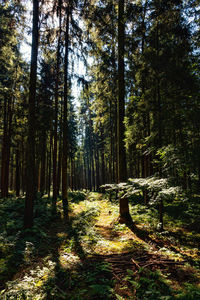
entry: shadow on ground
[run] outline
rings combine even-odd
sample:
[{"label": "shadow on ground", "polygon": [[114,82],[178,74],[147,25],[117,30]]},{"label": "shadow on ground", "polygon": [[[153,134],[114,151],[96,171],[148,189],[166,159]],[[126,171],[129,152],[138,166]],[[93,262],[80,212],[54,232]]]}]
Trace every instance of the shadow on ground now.
[{"label": "shadow on ground", "polygon": [[[197,287],[199,279],[198,275],[192,265],[186,264],[192,260],[189,256],[183,257],[184,261],[177,261],[157,252],[162,247],[168,248],[176,253],[182,254],[172,243],[167,244],[166,240],[159,238],[152,238],[147,230],[140,228],[132,223],[127,225],[134,235],[142,241],[139,246],[135,242],[134,246],[126,251],[122,248],[118,253],[96,254],[92,252],[93,247],[96,242],[95,235],[97,232],[105,240],[111,241],[119,237],[119,233],[115,230],[114,225],[109,228],[101,226],[95,226],[96,219],[98,211],[91,207],[74,215],[71,213],[70,222],[64,222],[60,214],[53,218],[51,215],[51,206],[48,201],[44,202],[41,212],[36,204],[36,225],[31,231],[21,232],[19,238],[14,245],[14,251],[12,257],[8,258],[8,265],[17,258],[17,253],[21,253],[16,264],[17,268],[10,274],[10,278],[23,280],[30,275],[34,268],[37,272],[38,265],[41,271],[44,268],[47,258],[53,265],[51,272],[40,276],[34,283],[36,288],[33,292],[32,298],[36,297],[38,293],[42,293],[44,299],[67,299],[71,300],[84,299],[90,300],[95,299],[142,299],[150,299],[155,300],[164,297],[167,299],[192,299],[197,300],[200,295],[200,291]],[[34,255],[30,259],[30,263],[25,264],[24,257],[24,249],[27,241],[34,244]],[[24,291],[23,297],[18,299],[27,299]],[[155,249],[151,252],[149,245]],[[52,224],[47,228],[46,223]],[[187,281],[188,287],[184,286]]]}]

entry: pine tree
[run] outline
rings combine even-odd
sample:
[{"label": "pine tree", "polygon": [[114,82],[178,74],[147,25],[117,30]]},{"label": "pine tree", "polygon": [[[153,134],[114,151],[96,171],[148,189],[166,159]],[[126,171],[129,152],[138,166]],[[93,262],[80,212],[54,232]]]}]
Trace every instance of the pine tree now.
[{"label": "pine tree", "polygon": [[26,183],[26,200],[25,204],[24,227],[29,228],[33,226],[33,209],[36,189],[35,164],[35,108],[36,90],[37,68],[38,47],[39,33],[38,25],[39,11],[39,0],[33,0],[33,8],[32,41],[31,64],[30,76],[29,99],[29,105],[28,128],[28,133],[27,156],[27,160]]},{"label": "pine tree", "polygon": [[[125,90],[124,67],[124,53],[125,33],[124,4],[124,0],[119,0],[118,5],[118,94],[117,117],[117,139],[118,171],[118,182],[125,182],[127,179],[126,158],[125,137],[125,127],[124,123],[125,111]],[[120,198],[120,222],[126,222],[131,221],[131,217],[129,212],[128,199],[126,198]]]}]

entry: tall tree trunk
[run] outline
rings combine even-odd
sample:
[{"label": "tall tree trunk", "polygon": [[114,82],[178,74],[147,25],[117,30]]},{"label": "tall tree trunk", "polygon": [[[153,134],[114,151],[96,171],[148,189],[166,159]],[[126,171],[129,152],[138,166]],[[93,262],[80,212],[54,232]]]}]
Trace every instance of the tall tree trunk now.
[{"label": "tall tree trunk", "polygon": [[40,172],[40,168],[41,156],[40,149],[41,145],[39,135],[38,135],[35,140],[35,145],[36,143],[35,148],[35,183],[36,181],[35,188],[36,188],[35,192],[37,193],[40,189],[40,177],[41,179]]},{"label": "tall tree trunk", "polygon": [[33,226],[33,211],[35,192],[35,184],[36,186],[35,177],[35,105],[36,89],[37,67],[38,48],[39,32],[38,28],[39,10],[39,0],[33,0],[33,17],[32,40],[31,64],[30,78],[29,97],[29,104],[28,127],[28,136],[27,155],[27,159],[26,182],[26,198],[25,203],[24,226],[25,228],[29,228]]},{"label": "tall tree trunk", "polygon": [[61,182],[61,175],[62,159],[62,134],[60,129],[59,145],[58,161],[57,176],[57,195],[59,195]]},{"label": "tall tree trunk", "polygon": [[96,190],[99,191],[100,182],[99,181],[99,151],[96,147],[95,155],[95,159],[96,173]]},{"label": "tall tree trunk", "polygon": [[94,143],[93,130],[93,126],[91,114],[91,110],[89,104],[89,99],[87,104],[89,109],[89,150],[90,164],[91,168],[90,172],[91,182],[91,190],[95,191],[95,183],[94,166],[94,158],[93,151]]},{"label": "tall tree trunk", "polygon": [[97,190],[96,189],[95,173],[94,162],[94,152],[92,149],[91,154],[91,159],[92,173],[92,181],[93,191]]},{"label": "tall tree trunk", "polygon": [[105,156],[104,141],[104,132],[103,127],[101,124],[100,133],[100,143],[101,147],[100,145],[101,161],[101,175],[100,184],[103,185],[106,183],[106,177],[105,179],[106,174],[105,169]]},{"label": "tall tree trunk", "polygon": [[115,165],[115,182],[117,183],[119,182],[118,175],[118,100],[115,100],[115,138],[114,149]]},{"label": "tall tree trunk", "polygon": [[92,191],[91,175],[91,166],[90,155],[90,151],[88,151],[86,159],[87,171],[87,177],[88,187],[89,191]]},{"label": "tall tree trunk", "polygon": [[65,44],[65,54],[64,75],[64,101],[63,122],[63,147],[62,168],[62,197],[64,216],[65,220],[68,220],[68,193],[67,195],[68,189],[68,176],[67,172],[68,160],[68,119],[67,121],[68,113],[68,93],[69,95],[68,76],[69,54],[69,26],[70,8],[69,4],[70,2],[68,1],[66,12],[67,17],[66,22]]},{"label": "tall tree trunk", "polygon": [[6,165],[7,147],[7,132],[8,128],[7,111],[7,102],[5,97],[4,102],[4,108],[3,125],[3,134],[2,145],[1,162],[1,197],[3,198],[7,197],[5,190],[5,173]]},{"label": "tall tree trunk", "polygon": [[20,161],[19,148],[19,143],[17,146],[15,159],[16,161],[16,165],[15,180],[15,186],[16,196],[19,197],[20,193],[20,164],[19,159]]},{"label": "tall tree trunk", "polygon": [[[124,68],[124,42],[125,42],[124,38],[125,34],[124,13],[124,0],[119,0],[118,3],[118,108],[117,115],[118,123],[117,129],[118,159],[118,182],[122,182],[126,181],[127,177],[126,162],[126,151],[124,139],[125,137],[125,128],[124,124],[125,110],[125,91]],[[124,198],[120,200],[120,222],[125,223],[131,221],[131,217],[129,212],[128,199]]]},{"label": "tall tree trunk", "polygon": [[54,140],[53,159],[53,203],[52,203],[54,212],[56,209],[56,205],[58,189],[57,186],[57,154],[58,134],[57,132],[58,128],[58,102],[59,92],[58,94],[59,88],[59,83],[60,63],[60,53],[61,33],[61,15],[62,5],[62,1],[59,1],[58,9],[59,19],[59,30],[58,37],[57,54],[56,73],[55,95],[55,115],[54,134]]},{"label": "tall tree trunk", "polygon": [[45,181],[46,165],[46,159],[47,143],[46,138],[47,140],[46,133],[47,135],[46,131],[44,131],[41,138],[41,163],[40,180],[40,191],[42,195],[44,194],[45,190]]},{"label": "tall tree trunk", "polygon": [[74,165],[74,159],[75,158],[71,157],[71,190],[73,191],[75,189],[75,185],[74,180],[75,182],[74,177],[75,179],[74,174],[75,170]]},{"label": "tall tree trunk", "polygon": [[48,198],[50,198],[51,187],[52,179],[52,156],[53,140],[53,134],[51,129],[50,134],[50,143],[49,156],[48,161],[49,159],[48,168],[49,169],[48,176]]},{"label": "tall tree trunk", "polygon": [[84,180],[84,188],[87,189],[88,189],[88,185],[87,170],[87,163],[85,155],[83,158],[83,166]]},{"label": "tall tree trunk", "polygon": [[104,150],[104,146],[103,144],[101,151],[101,183],[102,185],[106,183],[105,176],[105,155]]},{"label": "tall tree trunk", "polygon": [[113,160],[114,162],[113,155],[113,127],[112,112],[112,108],[111,110],[112,103],[110,99],[109,104],[109,118],[110,134],[110,152],[109,169],[109,182],[112,183],[113,183]]},{"label": "tall tree trunk", "polygon": [[14,183],[13,185],[14,181],[14,153],[11,153],[10,158],[10,168],[9,166],[10,172],[10,177],[9,184],[9,188],[12,192],[14,189]]},{"label": "tall tree trunk", "polygon": [[1,173],[1,197],[3,198],[8,197],[9,174],[10,158],[10,150],[12,126],[13,104],[14,106],[14,96],[13,98],[9,98],[7,102],[5,98],[4,105],[4,119],[3,124],[4,122],[3,131],[2,154]]},{"label": "tall tree trunk", "polygon": [[24,137],[22,137],[21,146],[21,177],[22,187],[22,191],[23,195],[25,194],[26,186],[26,157],[24,143]]},{"label": "tall tree trunk", "polygon": [[16,81],[14,84],[13,91],[13,95],[10,102],[9,101],[8,112],[8,125],[7,142],[7,148],[6,165],[6,174],[5,191],[8,196],[9,177],[10,162],[11,146],[11,142],[12,128],[12,124],[14,108],[16,84]]},{"label": "tall tree trunk", "polygon": [[[158,134],[158,148],[161,148],[162,146],[162,109],[161,104],[160,85],[160,73],[158,68],[157,70],[156,83],[156,87],[157,105],[157,112],[158,114],[157,118]],[[160,199],[159,204],[159,217],[160,225],[160,229],[162,232],[164,227],[163,220],[163,214],[164,210],[163,199]],[[156,53],[157,59],[159,62],[159,21],[157,21],[156,32]],[[160,166],[159,167],[159,176],[162,177],[162,170]]]}]

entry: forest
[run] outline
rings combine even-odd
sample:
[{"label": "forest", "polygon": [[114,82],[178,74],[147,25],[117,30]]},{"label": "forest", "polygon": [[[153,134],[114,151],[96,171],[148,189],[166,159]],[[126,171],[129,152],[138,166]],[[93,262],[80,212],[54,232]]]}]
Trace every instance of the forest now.
[{"label": "forest", "polygon": [[200,4],[198,0],[12,0],[0,0],[0,299],[33,300],[47,299],[86,300],[114,299],[119,300],[200,300],[200,77]]}]

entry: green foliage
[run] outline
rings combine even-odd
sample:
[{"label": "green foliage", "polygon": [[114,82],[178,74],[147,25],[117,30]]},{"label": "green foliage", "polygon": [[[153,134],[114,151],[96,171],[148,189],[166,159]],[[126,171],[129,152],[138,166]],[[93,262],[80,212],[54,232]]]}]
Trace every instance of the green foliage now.
[{"label": "green foliage", "polygon": [[[69,232],[72,239],[71,244],[68,246],[71,247],[71,250],[75,249],[80,251],[80,253],[87,252],[91,252],[94,245],[97,243],[98,239],[98,234],[95,232],[94,223],[96,219],[97,215],[99,215],[99,208],[92,205],[87,205],[86,203],[87,207],[87,210],[82,212],[76,216],[73,217],[72,220],[71,226]],[[66,249],[68,252],[68,247]]]},{"label": "green foliage", "polygon": [[50,260],[44,261],[43,268],[38,267],[34,269],[31,269],[29,275],[25,276],[22,281],[20,278],[9,282],[7,282],[7,285],[6,290],[1,291],[2,300],[3,299],[20,299],[18,300],[25,299],[44,299],[48,297],[47,290],[48,289],[44,288],[47,281],[47,278],[52,277],[52,279],[55,271],[55,263]]},{"label": "green foliage", "polygon": [[85,299],[83,298],[91,299],[95,299],[93,298],[100,299],[108,299],[113,297],[113,283],[111,277],[111,271],[110,267],[107,263],[101,262],[103,263],[97,262],[99,263],[91,264],[89,262],[87,270],[82,268],[78,271],[80,272],[75,272],[72,274],[71,283],[72,286],[75,287],[75,292],[71,291],[70,299],[72,300],[79,299]]},{"label": "green foliage", "polygon": [[73,203],[77,203],[81,201],[84,201],[86,198],[86,194],[87,196],[86,192],[78,190],[79,191],[76,191],[68,192],[69,197],[71,198],[71,202]]},{"label": "green foliage", "polygon": [[69,105],[68,122],[68,130],[69,148],[69,156],[72,160],[74,158],[76,153],[78,149],[78,144],[77,146],[78,141],[78,137],[77,139],[78,133],[78,124],[77,115],[75,110],[75,106],[74,99],[69,98]]},{"label": "green foliage", "polygon": [[11,198],[7,199],[0,199],[0,252],[2,255],[2,268],[0,268],[0,279],[4,281],[6,279],[11,277],[18,269],[21,263],[31,264],[34,259],[35,255],[39,249],[45,252],[46,244],[48,241],[47,234],[45,233],[46,229],[46,225],[52,220],[51,207],[49,204],[49,198],[36,199],[36,204],[34,209],[35,219],[35,223],[32,229],[23,230],[23,225],[24,198]]},{"label": "green foliage", "polygon": [[[126,142],[128,158],[129,176],[134,177],[142,177],[161,174],[171,180],[173,185],[181,186],[185,189],[198,189],[199,167],[199,157],[197,153],[199,148],[199,127],[199,106],[197,98],[199,94],[199,68],[195,67],[200,55],[193,51],[193,46],[195,33],[199,32],[199,20],[196,6],[192,0],[188,5],[180,1],[175,2],[157,1],[138,1],[133,4],[129,4],[127,11],[127,23],[133,29],[127,30],[127,63],[130,68],[126,67],[127,73],[126,84],[128,98],[125,122],[126,128]],[[188,14],[191,18],[189,23]]]},{"label": "green foliage", "polygon": [[199,198],[197,197],[193,197],[191,194],[189,198],[183,196],[177,199],[172,203],[166,203],[165,208],[166,214],[169,222],[175,219],[182,224],[183,222],[185,227],[193,231],[200,232],[199,219],[199,212],[198,214],[200,207]]},{"label": "green foliage", "polygon": [[174,299],[173,294],[172,296],[172,291],[166,282],[164,281],[159,272],[156,272],[146,271],[141,268],[139,271],[139,279],[138,277],[135,281],[135,276],[133,271],[131,270],[127,270],[127,271],[129,275],[125,277],[126,282],[131,285],[136,292],[136,295],[137,299],[161,299],[170,300]]},{"label": "green foliage", "polygon": [[199,299],[200,297],[200,288],[197,287],[191,284],[187,283],[185,285],[185,289],[182,293],[181,291],[177,296],[177,299],[180,300],[192,300]]},{"label": "green foliage", "polygon": [[[9,214],[6,221],[12,229],[1,234],[2,238],[0,244],[1,255],[0,266],[2,282],[7,282],[0,295],[1,299],[71,299],[130,299],[170,299],[199,299],[199,290],[196,283],[198,279],[193,269],[189,269],[187,273],[175,266],[170,269],[172,274],[150,271],[148,267],[137,270],[127,270],[127,274],[119,281],[113,277],[113,272],[117,266],[104,260],[105,255],[101,256],[103,250],[115,249],[109,245],[117,245],[115,252],[118,257],[122,251],[122,259],[127,251],[136,256],[151,256],[153,251],[156,256],[161,255],[175,260],[186,259],[194,266],[197,272],[199,264],[198,257],[187,257],[187,253],[199,253],[195,247],[199,238],[197,233],[177,230],[177,226],[184,229],[186,219],[181,219],[184,210],[187,216],[192,217],[192,209],[197,210],[196,217],[198,217],[198,210],[193,206],[198,200],[175,200],[174,203],[169,202],[166,207],[166,231],[158,234],[154,229],[157,217],[154,207],[146,208],[139,199],[135,202],[131,202],[130,210],[135,222],[134,239],[127,227],[121,224],[111,225],[112,219],[118,215],[118,204],[104,199],[104,194],[89,193],[84,201],[71,202],[71,221],[66,225],[59,220],[51,217],[51,200],[46,197],[37,199],[35,209],[36,218],[34,228],[24,231],[22,227],[19,234],[14,232],[14,225],[9,223]],[[12,198],[1,202],[0,211],[12,213],[10,208],[15,208],[16,218],[23,207],[23,199]],[[100,218],[103,223],[108,217],[110,226],[106,231],[106,235],[110,232],[108,237],[102,236],[99,224]],[[176,275],[175,270],[177,271],[177,279],[182,286],[175,289],[170,286],[169,279]],[[19,269],[19,265],[21,270],[17,275],[16,279],[8,281]],[[189,278],[189,284],[183,283],[183,275]],[[58,202],[58,210],[61,210],[61,202]],[[113,255],[113,251],[105,253]],[[178,270],[181,274],[178,280]],[[95,253],[98,246],[99,253]],[[12,231],[12,236],[7,233]],[[102,227],[103,233],[106,228]]]},{"label": "green foliage", "polygon": [[179,195],[181,191],[181,188],[177,186],[175,187],[170,186],[169,181],[165,178],[159,178],[155,177],[151,176],[153,177],[143,178],[139,178],[131,179],[131,177],[127,183],[112,184],[108,184],[101,186],[110,192],[117,191],[121,192],[120,193],[120,197],[122,198],[129,197],[136,195],[140,195],[140,193],[144,191],[148,191],[151,201],[151,203],[157,202],[161,199],[165,200],[169,200],[175,198],[175,196]]}]

